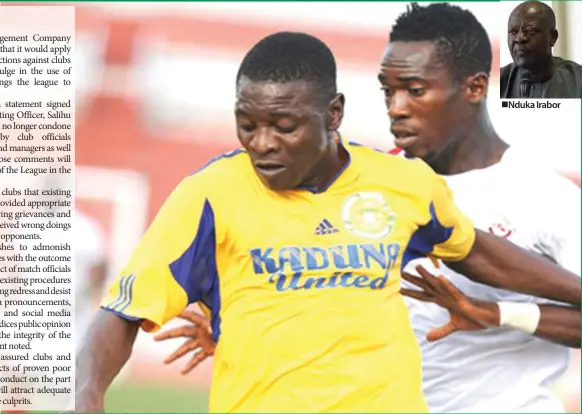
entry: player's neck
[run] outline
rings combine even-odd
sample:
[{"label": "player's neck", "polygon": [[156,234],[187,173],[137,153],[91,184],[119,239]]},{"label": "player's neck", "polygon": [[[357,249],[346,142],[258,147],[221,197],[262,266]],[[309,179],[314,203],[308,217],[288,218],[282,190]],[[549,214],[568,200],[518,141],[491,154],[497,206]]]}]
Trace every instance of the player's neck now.
[{"label": "player's neck", "polygon": [[488,116],[485,112],[477,124],[470,128],[470,132],[461,137],[450,149],[431,164],[432,168],[439,174],[444,175],[452,175],[459,174],[474,170],[486,168],[499,162],[509,146],[498,136],[490,122]]},{"label": "player's neck", "polygon": [[327,152],[316,166],[306,181],[302,183],[302,186],[311,188],[318,191],[328,186],[331,181],[338,175],[348,161],[349,159],[349,155],[345,149],[339,144],[332,142]]}]

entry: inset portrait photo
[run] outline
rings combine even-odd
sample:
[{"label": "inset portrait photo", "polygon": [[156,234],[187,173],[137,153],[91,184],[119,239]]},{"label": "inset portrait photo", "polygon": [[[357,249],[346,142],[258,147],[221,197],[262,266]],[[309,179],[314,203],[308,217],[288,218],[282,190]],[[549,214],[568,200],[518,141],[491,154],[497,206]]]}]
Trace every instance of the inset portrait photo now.
[{"label": "inset portrait photo", "polygon": [[576,41],[582,39],[582,29],[579,23],[582,15],[582,3],[571,1],[526,1],[524,2],[501,2],[499,6],[507,17],[502,24],[506,24],[506,46],[501,45],[501,73],[500,98],[505,99],[531,98],[547,99],[582,98],[582,48],[576,46]]}]

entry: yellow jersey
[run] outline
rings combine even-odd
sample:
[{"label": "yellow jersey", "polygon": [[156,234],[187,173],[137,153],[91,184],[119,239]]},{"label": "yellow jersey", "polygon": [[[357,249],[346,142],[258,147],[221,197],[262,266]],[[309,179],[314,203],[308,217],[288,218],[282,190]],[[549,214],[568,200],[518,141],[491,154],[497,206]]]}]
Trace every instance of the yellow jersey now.
[{"label": "yellow jersey", "polygon": [[462,260],[470,251],[475,235],[472,222],[457,210],[445,182],[420,160],[408,160],[354,144],[343,143],[351,157],[345,168],[326,189],[317,193],[307,188],[281,192],[270,191],[256,175],[245,151],[238,149],[210,162],[203,169],[184,179],[170,195],[142,239],[118,280],[113,284],[101,306],[126,319],[140,320],[145,331],[154,331],[179,314],[189,303],[200,302],[210,310],[214,338],[217,342],[210,399],[210,412],[427,412],[421,385],[421,354],[411,328],[405,302],[399,293],[401,269],[412,259],[428,254],[450,261]]}]

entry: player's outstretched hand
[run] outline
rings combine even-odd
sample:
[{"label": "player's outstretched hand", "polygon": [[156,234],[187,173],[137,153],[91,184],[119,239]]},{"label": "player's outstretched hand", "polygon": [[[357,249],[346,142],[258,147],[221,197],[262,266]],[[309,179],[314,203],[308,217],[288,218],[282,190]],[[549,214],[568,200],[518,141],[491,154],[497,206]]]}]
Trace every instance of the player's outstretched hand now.
[{"label": "player's outstretched hand", "polygon": [[451,320],[446,324],[430,331],[427,335],[427,340],[434,341],[441,339],[457,331],[472,331],[485,329],[499,325],[499,309],[496,303],[492,302],[479,301],[468,297],[442,275],[434,276],[419,264],[416,269],[420,277],[415,276],[405,273],[401,274],[404,279],[421,290],[401,288],[401,293],[406,296],[426,302],[434,303],[448,310]]},{"label": "player's outstretched hand", "polygon": [[202,316],[189,311],[184,311],[178,317],[192,323],[168,330],[155,335],[154,340],[159,341],[180,337],[189,338],[185,343],[164,360],[165,365],[173,362],[192,351],[193,355],[191,359],[181,372],[183,375],[187,374],[194,368],[207,358],[214,355],[215,345],[212,339],[212,332],[210,324],[208,320]]}]

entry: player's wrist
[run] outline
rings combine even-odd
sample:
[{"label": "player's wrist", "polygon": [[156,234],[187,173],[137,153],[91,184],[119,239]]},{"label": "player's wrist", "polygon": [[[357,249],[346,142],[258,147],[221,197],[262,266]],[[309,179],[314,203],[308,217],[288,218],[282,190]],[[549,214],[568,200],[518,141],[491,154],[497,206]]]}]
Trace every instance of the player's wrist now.
[{"label": "player's wrist", "polygon": [[498,327],[500,326],[500,310],[498,304],[494,302],[479,300],[472,298],[473,303],[478,306],[479,311],[477,321],[475,321],[479,323],[485,327],[489,328]]},{"label": "player's wrist", "polygon": [[498,326],[507,327],[520,330],[530,334],[534,334],[538,327],[541,317],[541,309],[537,304],[533,303],[498,302],[500,322]]}]

